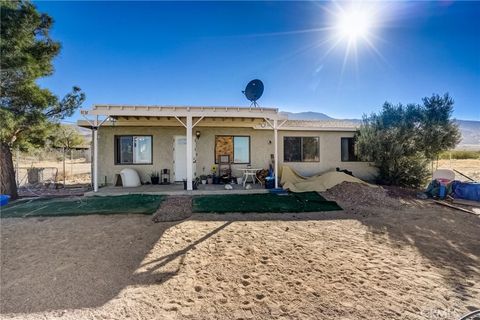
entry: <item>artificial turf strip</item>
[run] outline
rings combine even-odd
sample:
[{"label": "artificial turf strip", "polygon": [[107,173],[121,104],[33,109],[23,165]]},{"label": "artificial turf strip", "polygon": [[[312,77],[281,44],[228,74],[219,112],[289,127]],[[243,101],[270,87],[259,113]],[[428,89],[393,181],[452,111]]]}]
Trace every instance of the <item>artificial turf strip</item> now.
[{"label": "artificial turf strip", "polygon": [[288,195],[266,194],[243,194],[221,195],[194,196],[193,200],[193,212],[202,213],[223,213],[236,212],[245,213],[249,212],[262,213],[312,212],[323,211],[343,210],[336,202],[327,200],[315,192],[305,192],[303,193],[289,193]]},{"label": "artificial turf strip", "polygon": [[109,196],[77,197],[67,198],[60,198],[21,200],[1,208],[0,213],[0,218],[15,217],[70,216],[98,214],[106,215],[113,214],[152,214],[158,209],[165,196],[151,195],[133,194],[135,195]]}]

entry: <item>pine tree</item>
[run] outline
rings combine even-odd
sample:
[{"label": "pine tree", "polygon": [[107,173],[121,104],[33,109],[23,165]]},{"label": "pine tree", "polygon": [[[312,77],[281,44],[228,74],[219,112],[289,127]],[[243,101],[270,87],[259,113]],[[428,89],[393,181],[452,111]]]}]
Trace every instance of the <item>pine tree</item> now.
[{"label": "pine tree", "polygon": [[18,198],[12,156],[12,150],[18,149],[23,151],[43,145],[52,128],[56,126],[59,120],[72,115],[85,99],[85,95],[79,88],[74,86],[71,92],[61,99],[45,88],[41,88],[36,81],[40,78],[52,75],[54,71],[52,61],[60,51],[61,47],[59,43],[51,39],[49,32],[53,22],[52,18],[45,14],[38,12],[33,4],[27,1],[9,1],[1,0],[0,35],[0,66],[1,70],[0,81],[0,142],[1,146],[0,155],[0,194],[10,194],[13,199]]}]

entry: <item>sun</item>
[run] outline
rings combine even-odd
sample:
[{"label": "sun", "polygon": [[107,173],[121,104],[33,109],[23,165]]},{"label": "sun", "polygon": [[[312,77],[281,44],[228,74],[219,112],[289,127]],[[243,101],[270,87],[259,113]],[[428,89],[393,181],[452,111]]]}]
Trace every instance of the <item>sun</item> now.
[{"label": "sun", "polygon": [[351,9],[348,11],[343,11],[339,13],[338,19],[336,27],[340,37],[343,39],[347,39],[349,42],[354,41],[361,39],[367,39],[369,35],[373,18],[366,10],[355,9]]},{"label": "sun", "polygon": [[361,51],[365,49],[373,51],[381,60],[385,60],[374,44],[379,40],[383,40],[378,36],[379,29],[385,22],[388,17],[387,7],[377,2],[362,1],[342,2],[333,1],[329,7],[324,7],[327,14],[327,24],[330,35],[324,43],[330,45],[323,55],[324,58],[338,48],[344,48],[344,52],[342,68],[343,73],[351,57],[355,64],[357,71],[359,66],[358,59]]}]

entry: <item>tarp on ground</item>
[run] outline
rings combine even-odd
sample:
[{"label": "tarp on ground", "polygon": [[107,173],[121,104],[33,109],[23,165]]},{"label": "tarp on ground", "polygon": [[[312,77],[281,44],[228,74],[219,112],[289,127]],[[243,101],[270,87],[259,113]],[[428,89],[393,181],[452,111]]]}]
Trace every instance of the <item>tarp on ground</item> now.
[{"label": "tarp on ground", "polygon": [[109,196],[78,197],[62,198],[40,198],[15,201],[0,210],[0,218],[16,217],[71,216],[97,214],[102,214],[106,215],[113,214],[153,214],[158,208],[165,197],[160,195],[132,194],[131,195]]},{"label": "tarp on ground", "polygon": [[260,213],[278,213],[301,212],[319,212],[324,211],[343,210],[335,201],[328,201],[316,192],[306,192],[304,193],[290,193],[286,195],[281,195],[269,193],[267,194],[235,194],[195,196],[193,199],[193,212],[202,213],[227,213],[236,212],[247,213],[251,212]]},{"label": "tarp on ground", "polygon": [[348,182],[359,183],[373,187],[377,187],[362,180],[342,172],[333,171],[322,174],[309,177],[304,177],[288,166],[283,166],[282,171],[281,182],[283,189],[292,191],[293,192],[306,192],[310,191],[323,192],[343,182]]},{"label": "tarp on ground", "polygon": [[480,183],[478,182],[469,182],[453,181],[452,184],[452,190],[454,198],[461,199],[463,199],[475,201],[480,201]]}]

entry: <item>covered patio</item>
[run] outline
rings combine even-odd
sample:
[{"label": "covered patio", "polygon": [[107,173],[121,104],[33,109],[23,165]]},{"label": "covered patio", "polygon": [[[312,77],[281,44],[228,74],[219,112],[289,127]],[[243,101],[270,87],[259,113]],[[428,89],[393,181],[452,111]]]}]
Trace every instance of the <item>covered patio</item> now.
[{"label": "covered patio", "polygon": [[[219,130],[220,128],[257,129],[262,132],[269,131],[273,133],[273,149],[271,162],[273,171],[275,175],[275,187],[278,188],[278,131],[287,121],[287,117],[274,108],[230,107],[182,107],[160,106],[130,106],[96,105],[90,110],[82,110],[82,114],[85,119],[78,122],[80,126],[92,129],[93,146],[92,177],[93,192],[98,194],[107,193],[119,194],[140,192],[144,193],[167,194],[171,193],[182,194],[189,191],[200,192],[259,192],[258,187],[250,190],[244,190],[243,187],[234,185],[234,190],[225,190],[223,185],[216,185],[200,186],[198,190],[193,190],[193,181],[197,175],[195,169],[199,167],[196,155],[196,149],[197,143],[193,134],[199,136],[199,132],[193,132],[194,128],[201,127],[205,130]],[[104,148],[108,142],[99,145],[98,130],[106,127],[115,128],[136,128],[141,131],[154,130],[150,128],[176,128],[174,132],[181,132],[180,127],[185,128],[185,154],[173,162],[185,170],[184,178],[188,189],[183,191],[183,184],[173,184],[166,186],[153,186],[145,185],[128,189],[107,186],[99,189],[100,183],[106,182],[107,177],[103,172],[99,172],[99,161],[105,153]],[[103,159],[103,165],[112,166]],[[250,161],[243,163],[249,168]],[[204,172],[207,165],[201,164]],[[99,148],[103,150],[99,157]],[[146,165],[155,165],[152,161]],[[132,168],[141,168],[138,165]],[[169,153],[165,149],[163,153]],[[173,179],[177,181],[182,179]]]}]

